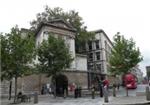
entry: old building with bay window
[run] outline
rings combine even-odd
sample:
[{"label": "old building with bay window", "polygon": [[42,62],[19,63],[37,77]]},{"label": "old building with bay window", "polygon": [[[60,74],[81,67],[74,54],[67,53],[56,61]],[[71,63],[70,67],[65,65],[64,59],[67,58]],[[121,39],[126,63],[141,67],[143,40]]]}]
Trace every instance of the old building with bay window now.
[{"label": "old building with bay window", "polygon": [[100,29],[101,30],[91,31],[95,33],[95,39],[93,39],[87,42],[86,45],[87,62],[88,76],[88,85],[90,88],[91,84],[93,84],[98,85],[98,81],[101,80],[102,80],[106,77],[107,77],[109,66],[109,57],[111,53],[112,45],[112,43],[104,31]]}]

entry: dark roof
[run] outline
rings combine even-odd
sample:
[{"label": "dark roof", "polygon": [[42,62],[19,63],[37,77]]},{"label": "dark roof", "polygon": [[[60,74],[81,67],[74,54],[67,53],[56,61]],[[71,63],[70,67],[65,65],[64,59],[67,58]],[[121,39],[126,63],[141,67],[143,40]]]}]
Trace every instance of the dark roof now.
[{"label": "dark roof", "polygon": [[64,20],[62,19],[54,19],[54,20],[47,22],[49,23],[53,23],[62,22],[70,28],[74,30],[76,30],[73,26]]},{"label": "dark roof", "polygon": [[[76,29],[72,27],[74,26],[72,26],[68,23],[62,19],[57,19],[47,22],[41,22],[38,27],[36,31],[36,34],[34,35],[38,35],[37,34],[40,30],[42,26],[49,26],[61,29],[70,31],[75,32],[76,32]],[[68,27],[64,27],[54,24],[56,23],[62,23],[66,25]]]},{"label": "dark roof", "polygon": [[105,30],[99,29],[97,30],[91,31],[89,32],[100,33],[104,33],[105,36],[112,45],[113,47],[113,43],[112,42],[104,31]]},{"label": "dark roof", "polygon": [[21,32],[32,32],[32,30],[24,28],[21,28]]}]

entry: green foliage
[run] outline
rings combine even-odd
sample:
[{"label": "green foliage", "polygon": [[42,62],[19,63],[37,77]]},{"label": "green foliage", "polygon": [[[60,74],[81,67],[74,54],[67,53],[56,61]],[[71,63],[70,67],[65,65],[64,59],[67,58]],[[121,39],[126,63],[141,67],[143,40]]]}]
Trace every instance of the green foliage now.
[{"label": "green foliage", "polygon": [[9,67],[10,63],[10,60],[11,62],[9,52],[8,40],[6,35],[3,35],[1,32],[0,36],[1,42],[0,46],[1,48],[1,57],[0,55],[1,63],[1,70],[2,68],[1,73],[1,80],[4,81],[2,80],[7,79],[8,80],[12,78],[11,75],[8,70],[10,69],[10,65]]},{"label": "green foliage", "polygon": [[49,36],[48,40],[44,40],[41,44],[41,46],[40,44],[37,51],[38,53],[38,60],[39,62],[37,66],[38,70],[43,73],[46,73],[48,77],[53,75],[57,75],[57,73],[59,73],[66,68],[68,68],[69,67],[71,62],[73,59],[72,60],[70,53],[69,55],[69,51],[68,46],[67,48],[63,39],[53,37],[53,35],[49,35]]},{"label": "green foliage", "polygon": [[16,27],[12,28],[10,33],[4,34],[6,35],[1,34],[1,60],[2,60],[1,64],[2,68],[1,73],[1,80],[6,79],[10,80],[11,79],[14,77],[16,78],[21,77],[25,75],[27,75],[31,73],[30,69],[31,67],[31,65],[29,65],[32,61],[34,55],[33,50],[34,52],[34,41],[32,33],[27,33],[27,36],[23,38],[20,30]]},{"label": "green foliage", "polygon": [[41,22],[47,22],[51,21],[55,19],[62,19],[69,23],[70,24],[77,30],[76,33],[77,34],[76,37],[76,51],[79,52],[80,46],[82,50],[82,47],[85,47],[85,42],[88,42],[86,41],[92,38],[94,38],[94,33],[90,32],[87,32],[86,27],[85,25],[84,27],[84,21],[83,23],[81,16],[80,18],[79,13],[73,10],[71,10],[68,12],[63,11],[63,9],[58,7],[52,9],[47,6],[45,7],[45,11],[41,13],[38,13],[37,15],[37,19],[32,21],[31,24],[32,28],[31,26],[31,29],[35,30]]},{"label": "green foliage", "polygon": [[139,48],[136,48],[135,43],[133,40],[133,39],[128,40],[123,37],[125,36],[121,36],[118,32],[114,37],[113,47],[109,62],[110,62],[110,72],[115,75],[118,74],[124,74],[128,72],[130,72],[131,68],[136,66],[142,59],[142,57],[140,53]]}]

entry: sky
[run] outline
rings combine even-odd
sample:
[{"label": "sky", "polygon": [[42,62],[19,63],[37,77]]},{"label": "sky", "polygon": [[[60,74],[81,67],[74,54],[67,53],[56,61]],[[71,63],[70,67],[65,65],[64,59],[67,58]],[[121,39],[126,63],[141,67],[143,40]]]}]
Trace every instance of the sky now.
[{"label": "sky", "polygon": [[0,32],[6,33],[11,31],[9,30],[17,24],[20,28],[29,28],[30,26],[30,22],[34,19],[36,19],[36,14],[44,11],[45,4],[52,8],[57,7],[61,7],[65,11],[73,10],[77,11],[82,18],[89,31],[100,29],[103,29],[111,40],[113,40],[113,36],[118,32],[120,32],[122,36],[123,35],[128,39],[132,37],[136,43],[136,46],[140,48],[141,53],[143,57],[143,60],[140,64],[139,62],[140,68],[144,74],[145,75],[146,75],[146,71],[145,66],[146,66],[150,65],[150,0],[0,0]]}]

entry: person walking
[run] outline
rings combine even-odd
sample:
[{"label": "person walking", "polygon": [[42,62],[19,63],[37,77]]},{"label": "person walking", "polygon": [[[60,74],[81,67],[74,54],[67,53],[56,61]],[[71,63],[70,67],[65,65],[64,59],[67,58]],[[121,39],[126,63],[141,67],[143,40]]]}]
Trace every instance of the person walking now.
[{"label": "person walking", "polygon": [[101,79],[99,82],[99,84],[100,96],[101,97],[103,97],[103,83]]},{"label": "person walking", "polygon": [[108,90],[109,86],[109,81],[106,79],[104,79],[103,82],[103,86],[106,86]]}]

